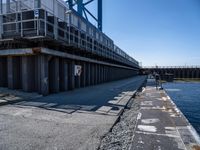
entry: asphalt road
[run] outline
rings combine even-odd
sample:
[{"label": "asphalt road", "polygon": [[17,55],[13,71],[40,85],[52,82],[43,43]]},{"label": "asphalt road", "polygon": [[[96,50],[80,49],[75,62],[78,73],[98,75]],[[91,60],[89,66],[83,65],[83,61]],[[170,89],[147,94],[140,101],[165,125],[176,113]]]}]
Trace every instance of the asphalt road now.
[{"label": "asphalt road", "polygon": [[85,88],[63,93],[56,94],[45,97],[22,101],[17,103],[0,106],[0,149],[7,150],[29,150],[33,149],[54,150],[59,150],[64,149],[68,150],[89,149],[95,149],[99,146],[101,137],[110,130],[120,113],[122,108],[124,108],[126,104],[134,92],[144,81],[145,77],[136,77],[128,79]]}]

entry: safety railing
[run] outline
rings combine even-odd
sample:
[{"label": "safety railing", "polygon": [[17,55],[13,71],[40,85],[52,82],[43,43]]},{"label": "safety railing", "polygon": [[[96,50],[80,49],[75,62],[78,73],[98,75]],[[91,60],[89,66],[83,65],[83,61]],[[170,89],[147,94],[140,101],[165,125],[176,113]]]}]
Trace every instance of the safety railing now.
[{"label": "safety railing", "polygon": [[121,63],[124,63],[128,65],[137,65],[137,61],[130,60],[128,55],[116,46],[115,48],[113,41],[106,36],[102,33],[98,33],[99,36],[96,36],[97,29],[93,30],[94,34],[89,34],[88,30],[91,25],[87,23],[87,29],[85,32],[78,27],[70,23],[60,19],[54,16],[50,13],[45,10],[41,9],[35,10],[30,10],[19,12],[3,14],[1,16],[3,19],[2,27],[3,26],[2,38],[4,39],[8,38],[25,37],[35,37],[33,38],[41,37],[59,41],[76,48],[80,48],[82,50],[90,52],[100,56],[115,60]]}]

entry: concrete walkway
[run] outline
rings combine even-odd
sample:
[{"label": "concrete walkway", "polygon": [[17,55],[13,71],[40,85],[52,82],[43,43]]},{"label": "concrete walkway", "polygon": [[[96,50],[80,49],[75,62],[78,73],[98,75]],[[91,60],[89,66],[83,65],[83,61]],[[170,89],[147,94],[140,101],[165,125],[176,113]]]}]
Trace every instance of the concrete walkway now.
[{"label": "concrete walkway", "polygon": [[105,133],[107,133],[116,121],[126,105],[135,92],[141,85],[144,81],[146,77],[137,77],[86,88],[80,89],[73,91],[48,96],[39,98],[22,100],[12,104],[6,103],[0,107],[0,149],[9,150],[29,150],[33,149],[54,150],[70,150],[89,149],[94,150],[99,146],[100,140]]},{"label": "concrete walkway", "polygon": [[173,102],[167,94],[162,90],[158,90],[153,86],[147,86],[145,90],[140,96],[136,98],[141,101],[141,109],[138,115],[137,120],[137,124],[135,128],[131,149],[134,150],[199,150],[200,138],[196,132],[187,120]]}]

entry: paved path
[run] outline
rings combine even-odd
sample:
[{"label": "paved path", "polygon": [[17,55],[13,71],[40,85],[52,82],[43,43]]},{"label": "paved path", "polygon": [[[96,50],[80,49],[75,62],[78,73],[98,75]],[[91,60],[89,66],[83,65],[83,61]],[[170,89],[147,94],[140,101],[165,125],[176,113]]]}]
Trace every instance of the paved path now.
[{"label": "paved path", "polygon": [[200,139],[196,132],[173,102],[167,94],[162,90],[156,90],[156,88],[152,86],[147,86],[145,90],[142,95],[137,98],[141,101],[141,109],[138,115],[137,120],[137,124],[134,132],[133,141],[131,148],[133,150],[199,150],[200,148],[197,144],[200,144]]},{"label": "paved path", "polygon": [[134,93],[134,92],[144,81],[145,77],[137,77],[128,79],[109,83],[68,92],[30,100],[22,100],[16,103],[0,106],[0,149],[9,150],[32,150],[30,149],[57,150],[65,149],[69,150],[90,149],[96,149],[99,145],[100,140],[103,135],[109,131],[117,119],[120,113]]}]

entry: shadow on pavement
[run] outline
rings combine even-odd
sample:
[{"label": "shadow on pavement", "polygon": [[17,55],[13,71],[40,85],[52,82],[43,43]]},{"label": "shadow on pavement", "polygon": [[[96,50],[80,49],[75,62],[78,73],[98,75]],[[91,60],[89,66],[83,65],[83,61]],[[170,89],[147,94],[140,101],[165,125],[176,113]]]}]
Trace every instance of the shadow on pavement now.
[{"label": "shadow on pavement", "polygon": [[57,94],[53,94],[48,96],[29,100],[25,100],[11,104],[11,105],[15,105],[17,107],[25,107],[27,106],[41,108],[43,109],[57,111],[66,113],[70,114],[75,112],[79,110],[82,111],[90,111],[94,112],[103,107],[111,107],[111,110],[118,110],[120,106],[117,102],[118,101],[128,92],[136,90],[142,85],[146,78],[145,76],[139,76],[137,77],[131,78],[124,80],[117,81],[99,85],[91,87],[88,87],[67,92]]}]

